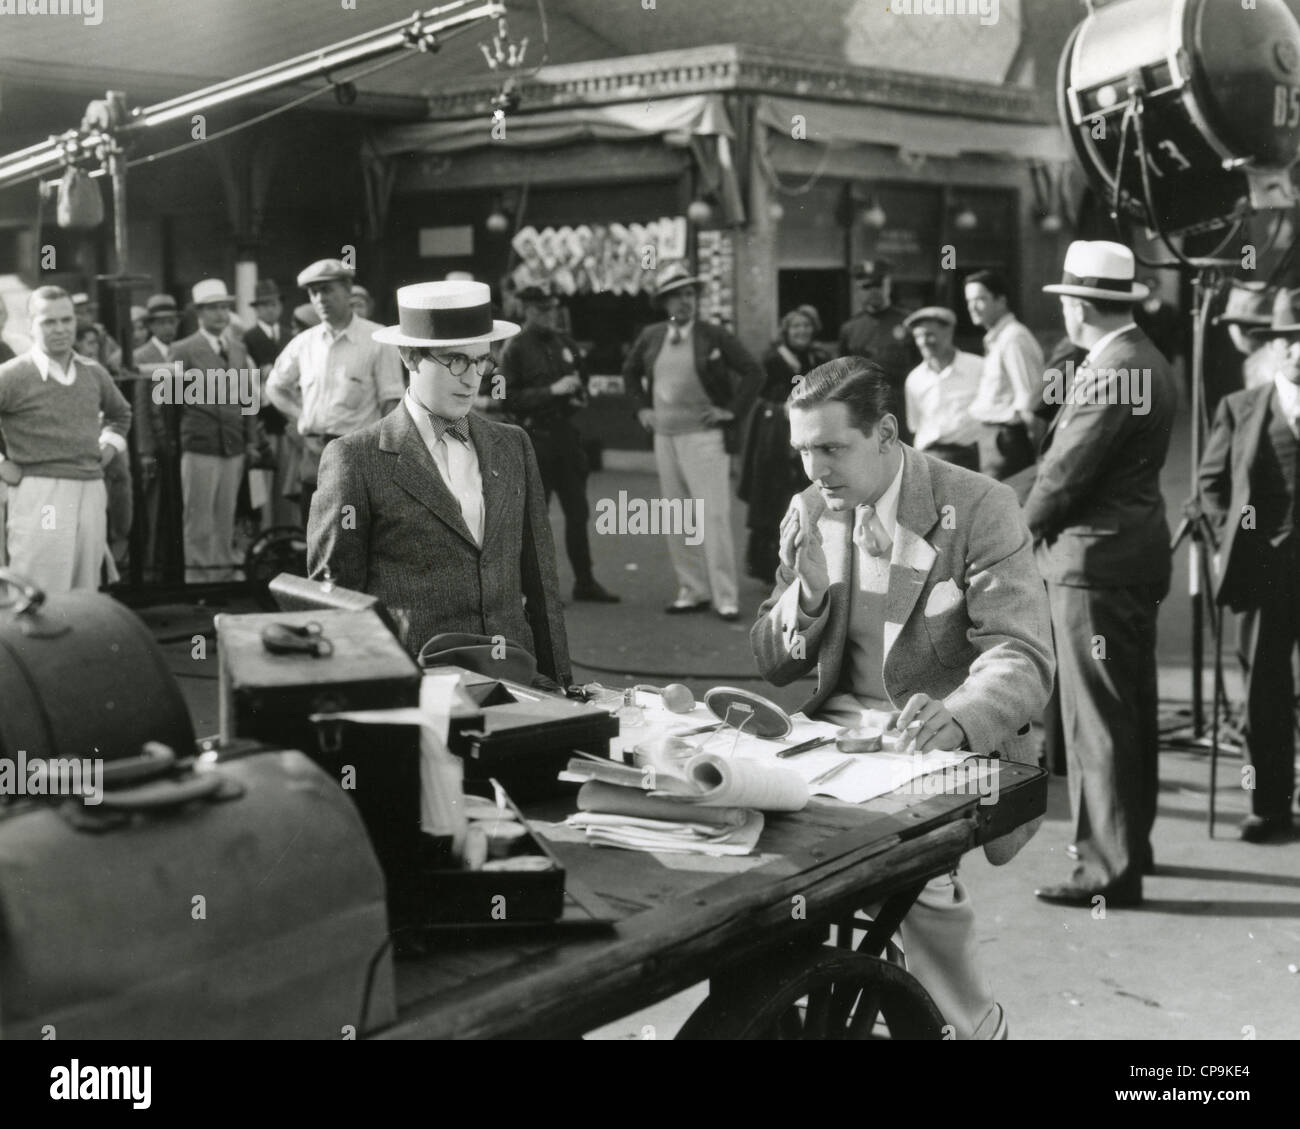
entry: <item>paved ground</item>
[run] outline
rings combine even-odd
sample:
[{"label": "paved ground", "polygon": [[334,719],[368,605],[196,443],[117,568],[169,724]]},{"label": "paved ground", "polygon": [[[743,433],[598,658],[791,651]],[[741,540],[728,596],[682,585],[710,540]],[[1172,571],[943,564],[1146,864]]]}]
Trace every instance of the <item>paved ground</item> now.
[{"label": "paved ground", "polygon": [[[1168,752],[1161,757],[1161,800],[1154,840],[1158,872],[1146,882],[1147,904],[1139,910],[1114,910],[1098,921],[1088,911],[1049,907],[1031,897],[1034,886],[1067,876],[1068,800],[1064,778],[1052,779],[1048,822],[1027,848],[1008,867],[992,868],[977,851],[962,866],[976,904],[989,973],[1018,1038],[1238,1039],[1252,1030],[1259,1039],[1300,1038],[1300,840],[1269,847],[1237,842],[1234,823],[1247,809],[1239,781],[1239,760],[1227,756],[1219,773],[1218,804],[1222,819],[1215,840],[1206,836],[1208,760],[1202,753]],[[598,578],[625,597],[619,606],[570,605],[567,615],[576,678],[616,684],[655,679],[684,681],[698,692],[718,683],[757,681],[748,648],[748,621],[766,593],[756,581],[742,582],[742,623],[728,626],[711,615],[669,618],[660,610],[675,594],[666,549],[659,537],[594,537]],[[210,609],[175,608],[148,613],[159,634],[179,639],[167,648],[188,695],[199,733],[216,731],[216,659],[192,659],[190,637],[210,619]],[[1173,592],[1160,622],[1161,694],[1170,709],[1189,696],[1186,555],[1178,554]],[[601,1031],[601,1038],[639,1038],[648,1023],[659,1038],[670,1037],[704,993],[699,988]],[[606,471],[592,477],[590,498],[654,497],[654,476],[630,471]],[[1173,521],[1188,490],[1187,425],[1182,421],[1164,482]],[[788,709],[800,704],[808,685],[766,690]],[[736,507],[737,549],[743,548],[743,510]],[[563,544],[558,505],[552,509],[557,543]],[[571,588],[571,573],[561,561],[563,590]]]}]

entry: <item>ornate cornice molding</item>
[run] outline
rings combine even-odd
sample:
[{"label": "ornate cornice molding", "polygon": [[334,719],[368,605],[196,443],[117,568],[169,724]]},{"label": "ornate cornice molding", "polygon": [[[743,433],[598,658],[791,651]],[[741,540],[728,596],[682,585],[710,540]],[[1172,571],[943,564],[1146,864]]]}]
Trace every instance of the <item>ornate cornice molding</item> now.
[{"label": "ornate cornice molding", "polygon": [[[767,50],[743,45],[721,45],[547,67],[519,86],[522,112],[636,101],[698,93],[766,93],[790,97],[907,109],[988,120],[1041,123],[1055,120],[1054,104],[1048,92],[1035,88],[1008,87],[837,63],[823,57]],[[429,116],[435,120],[489,115],[500,85],[476,81],[451,85],[428,98]]]}]

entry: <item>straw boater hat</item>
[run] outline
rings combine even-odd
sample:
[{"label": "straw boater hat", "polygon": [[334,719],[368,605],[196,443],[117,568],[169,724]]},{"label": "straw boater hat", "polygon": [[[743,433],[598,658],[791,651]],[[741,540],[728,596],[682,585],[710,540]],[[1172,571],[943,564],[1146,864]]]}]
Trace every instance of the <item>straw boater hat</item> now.
[{"label": "straw boater hat", "polygon": [[693,275],[687,265],[683,262],[678,261],[666,264],[659,271],[655,279],[654,296],[656,300],[660,300],[672,291],[688,287],[696,287],[703,281],[701,277]]},{"label": "straw boater hat", "polygon": [[411,346],[447,346],[486,343],[513,337],[521,331],[517,323],[493,319],[489,286],[485,283],[466,281],[436,281],[402,287],[397,290],[400,324],[379,329],[373,335],[374,340],[387,344]]},{"label": "straw boater hat", "polygon": [[1284,288],[1279,290],[1274,300],[1272,316],[1267,325],[1249,329],[1247,332],[1253,337],[1268,338],[1300,335],[1300,290],[1289,290]]},{"label": "straw boater hat", "polygon": [[234,297],[228,293],[225,283],[221,280],[208,279],[199,281],[192,289],[192,302],[195,307],[210,305],[224,305],[233,307],[235,303]]},{"label": "straw boater hat", "polygon": [[1146,298],[1150,292],[1146,286],[1135,281],[1135,262],[1132,250],[1118,243],[1106,241],[1074,241],[1069,247],[1065,258],[1062,283],[1043,286],[1044,292],[1084,298],[1123,302],[1137,302]]}]

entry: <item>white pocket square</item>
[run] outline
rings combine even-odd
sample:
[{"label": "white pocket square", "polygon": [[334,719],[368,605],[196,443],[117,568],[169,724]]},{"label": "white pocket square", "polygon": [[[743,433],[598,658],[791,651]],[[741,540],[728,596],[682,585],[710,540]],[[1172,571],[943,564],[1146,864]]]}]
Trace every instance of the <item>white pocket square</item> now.
[{"label": "white pocket square", "polygon": [[925,616],[935,616],[941,614],[958,605],[962,602],[963,596],[962,592],[951,578],[934,587],[930,592],[925,609]]}]

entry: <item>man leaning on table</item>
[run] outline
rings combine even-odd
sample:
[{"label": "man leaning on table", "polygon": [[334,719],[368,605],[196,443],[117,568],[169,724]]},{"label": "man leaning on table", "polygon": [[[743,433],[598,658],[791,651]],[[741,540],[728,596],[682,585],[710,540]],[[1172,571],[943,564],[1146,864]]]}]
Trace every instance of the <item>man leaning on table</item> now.
[{"label": "man leaning on table", "polygon": [[[857,726],[866,711],[882,711],[900,728],[917,722],[916,749],[964,749],[1026,763],[1038,762],[1029,724],[1047,702],[1055,666],[1044,586],[1033,561],[1031,539],[1011,488],[902,445],[890,388],[878,366],[855,356],[824,364],[805,376],[790,398],[791,440],[813,485],[794,498],[783,522],[777,583],[750,634],[757,665],[766,679],[782,686],[816,669],[817,689],[801,709],[812,718]],[[978,964],[973,909],[956,873],[929,882],[900,928],[909,969],[930,994],[958,1038],[1006,1038],[1006,1021]],[[994,865],[1008,861],[1035,831],[1040,819],[984,847]]]}]

